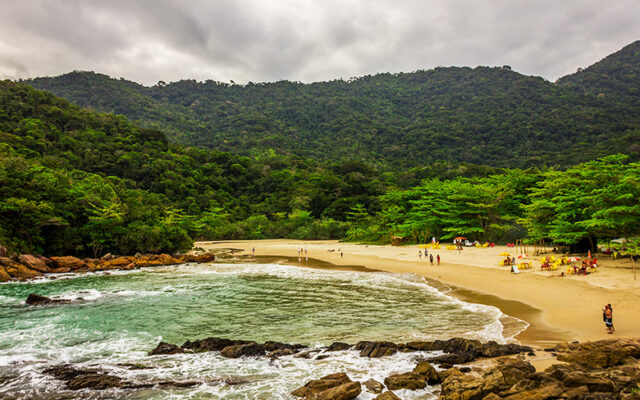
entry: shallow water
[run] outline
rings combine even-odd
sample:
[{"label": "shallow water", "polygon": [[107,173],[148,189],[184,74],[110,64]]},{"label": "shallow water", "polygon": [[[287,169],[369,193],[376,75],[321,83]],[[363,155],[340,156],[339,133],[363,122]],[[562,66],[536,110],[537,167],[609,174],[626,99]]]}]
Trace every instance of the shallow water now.
[{"label": "shallow water", "polygon": [[[409,372],[424,353],[399,354],[381,359],[362,359],[353,351],[338,352],[323,360],[309,360],[288,356],[272,362],[267,359],[225,359],[214,353],[189,354],[166,356],[146,356],[160,340],[175,343],[212,336],[260,341],[271,340],[315,346],[327,345],[335,341],[354,343],[360,340],[388,340],[396,342],[424,339],[464,337],[503,341],[502,313],[494,307],[465,303],[436,290],[415,275],[310,269],[276,264],[188,264],[175,266],[103,274],[73,275],[37,282],[0,284],[0,398],[61,398],[70,396],[63,383],[41,373],[47,366],[69,363],[102,368],[127,379],[143,382],[196,380],[203,383],[195,388],[168,390],[73,392],[73,398],[190,399],[290,399],[288,392],[310,380],[330,373],[346,371],[352,379],[361,381],[371,378],[381,381],[392,372]],[[32,292],[51,297],[75,300],[70,304],[42,307],[26,307],[23,300]],[[436,387],[420,391],[402,391],[398,393],[402,399],[431,399]],[[230,377],[248,379],[246,384],[228,385],[219,379]],[[151,368],[132,371],[120,363],[142,364]],[[364,392],[358,399],[369,399],[374,397]]]}]

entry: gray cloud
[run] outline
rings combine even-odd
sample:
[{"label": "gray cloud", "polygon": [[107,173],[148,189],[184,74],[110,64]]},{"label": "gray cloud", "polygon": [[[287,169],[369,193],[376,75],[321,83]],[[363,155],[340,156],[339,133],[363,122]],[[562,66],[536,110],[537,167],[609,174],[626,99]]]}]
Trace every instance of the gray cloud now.
[{"label": "gray cloud", "polygon": [[640,24],[636,23],[640,5],[637,0],[621,0],[605,5],[599,0],[565,1],[538,0],[534,2],[521,0],[468,1],[456,0],[427,1],[339,0],[263,0],[190,0],[186,1],[152,0],[129,1],[33,0],[4,0],[0,21],[0,77],[10,79],[56,75],[74,70],[91,70],[148,84],[187,78],[242,82],[286,79],[310,82],[385,72],[409,71],[444,66],[511,65],[514,70],[552,80],[593,63],[640,37]]}]

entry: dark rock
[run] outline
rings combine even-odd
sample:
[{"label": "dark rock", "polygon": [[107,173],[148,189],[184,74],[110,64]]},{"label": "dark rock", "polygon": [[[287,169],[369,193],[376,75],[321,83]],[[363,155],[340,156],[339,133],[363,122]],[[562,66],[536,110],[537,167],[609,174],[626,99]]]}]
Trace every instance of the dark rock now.
[{"label": "dark rock", "polygon": [[381,393],[384,389],[385,387],[382,383],[377,381],[373,379],[370,379],[363,383],[365,387],[368,391],[372,393],[377,394]]},{"label": "dark rock", "polygon": [[310,359],[315,354],[321,352],[321,350],[319,349],[313,349],[315,350],[311,350],[299,353],[294,356],[295,358],[299,358]]},{"label": "dark rock", "polygon": [[85,262],[75,257],[69,256],[63,257],[50,257],[54,264],[56,268],[62,268],[72,270],[85,269],[87,266]]},{"label": "dark rock", "polygon": [[164,342],[160,342],[156,347],[147,354],[150,355],[164,355],[162,354],[168,355],[175,354],[184,353],[184,349],[175,345]]},{"label": "dark rock", "polygon": [[300,344],[289,344],[271,341],[266,341],[263,345],[265,352],[271,352],[279,350],[286,350],[299,351],[307,346]]},{"label": "dark rock", "polygon": [[68,381],[76,377],[81,375],[94,374],[98,373],[99,371],[95,369],[87,369],[81,370],[68,365],[63,365],[59,366],[55,366],[44,370],[43,373],[51,375],[60,380]]},{"label": "dark rock", "polygon": [[43,305],[66,304],[72,302],[69,300],[53,299],[33,293],[30,293],[26,300],[26,305]]},{"label": "dark rock", "polygon": [[411,350],[418,351],[425,351],[442,350],[440,349],[436,349],[433,341],[413,341],[415,342],[410,342],[406,343],[405,347]]},{"label": "dark rock", "polygon": [[102,390],[115,387],[121,387],[123,384],[121,378],[115,376],[104,374],[87,374],[75,377],[68,381],[67,386],[72,390],[89,389],[98,390]]},{"label": "dark rock", "polygon": [[472,368],[468,367],[461,367],[459,368],[460,372],[465,373],[471,372],[472,370]]},{"label": "dark rock", "polygon": [[182,346],[182,348],[192,350],[195,352],[220,351],[226,347],[236,345],[254,343],[250,341],[235,340],[213,337],[209,337],[201,340],[191,341],[185,342]]},{"label": "dark rock", "polygon": [[339,342],[334,342],[325,350],[330,352],[337,351],[342,351],[347,350],[353,347],[353,346],[347,343]]},{"label": "dark rock", "polygon": [[360,356],[363,357],[377,358],[395,354],[398,350],[398,346],[394,343],[390,342],[383,342],[362,341],[357,343],[353,348],[360,351]]},{"label": "dark rock", "polygon": [[328,354],[322,354],[317,356],[316,355],[315,360],[321,360],[326,359],[332,356]]},{"label": "dark rock", "polygon": [[238,358],[244,356],[260,356],[265,355],[265,351],[263,346],[254,342],[250,342],[252,343],[233,345],[229,346],[222,349],[220,354],[224,357],[231,358]]},{"label": "dark rock", "polygon": [[426,387],[426,382],[425,377],[417,373],[413,372],[408,372],[406,373],[392,375],[384,379],[384,384],[391,390],[406,389],[413,390],[422,389]]},{"label": "dark rock", "polygon": [[457,353],[453,354],[446,354],[439,356],[433,357],[426,360],[433,363],[438,364],[443,368],[446,366],[457,364],[461,364],[465,363],[470,362],[476,359],[473,354],[467,353]]}]

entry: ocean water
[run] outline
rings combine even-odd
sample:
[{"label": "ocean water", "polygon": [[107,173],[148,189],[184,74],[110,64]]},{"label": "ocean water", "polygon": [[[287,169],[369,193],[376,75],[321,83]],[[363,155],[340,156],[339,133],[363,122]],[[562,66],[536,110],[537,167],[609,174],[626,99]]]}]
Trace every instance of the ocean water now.
[{"label": "ocean water", "polygon": [[[160,340],[177,344],[210,336],[259,341],[271,340],[320,347],[336,341],[354,343],[360,340],[387,340],[395,342],[463,337],[503,342],[508,339],[503,326],[504,316],[497,308],[462,302],[429,286],[420,276],[371,272],[337,271],[273,264],[213,264],[192,264],[127,271],[78,275],[63,275],[55,279],[0,285],[0,398],[60,399],[65,398],[192,399],[291,399],[290,392],[310,380],[335,372],[346,372],[352,379],[363,381],[372,378],[382,382],[390,374],[410,371],[426,352],[404,353],[380,359],[361,358],[356,351],[335,352],[323,360],[306,359],[289,356],[274,360],[263,358],[226,359],[214,353],[147,356]],[[199,381],[196,387],[177,389],[114,390],[73,392],[66,389],[64,383],[42,373],[48,366],[72,364],[82,367],[96,367],[134,382]],[[27,307],[23,301],[32,292],[55,298],[74,300],[71,304],[40,307]],[[433,399],[439,388],[428,387],[419,391],[397,391],[402,399]],[[224,382],[230,378],[246,382],[232,386]],[[375,396],[364,391],[358,399],[370,399]],[[146,369],[129,369],[131,363],[144,365]]]}]

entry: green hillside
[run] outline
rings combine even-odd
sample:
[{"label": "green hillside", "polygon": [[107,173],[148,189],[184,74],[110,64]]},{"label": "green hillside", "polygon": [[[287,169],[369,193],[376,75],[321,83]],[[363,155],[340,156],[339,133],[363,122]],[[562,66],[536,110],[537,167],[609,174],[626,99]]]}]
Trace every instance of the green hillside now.
[{"label": "green hillside", "polygon": [[600,156],[621,152],[638,159],[640,135],[640,107],[637,75],[640,59],[636,42],[581,72],[552,83],[540,78],[521,75],[507,67],[441,68],[410,73],[386,74],[308,84],[287,81],[239,85],[211,81],[201,82],[186,80],[149,87],[91,72],[74,72],[53,78],[39,78],[26,82],[37,88],[50,91],[81,106],[124,115],[145,127],[165,131],[170,141],[252,156],[274,150],[280,154],[302,156],[318,160],[360,160],[386,170],[398,171],[439,161],[472,163],[503,167],[557,166],[565,167]]}]

